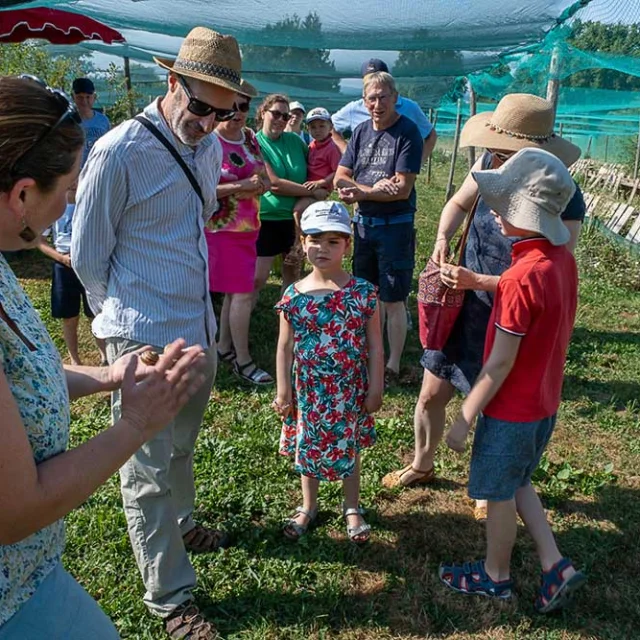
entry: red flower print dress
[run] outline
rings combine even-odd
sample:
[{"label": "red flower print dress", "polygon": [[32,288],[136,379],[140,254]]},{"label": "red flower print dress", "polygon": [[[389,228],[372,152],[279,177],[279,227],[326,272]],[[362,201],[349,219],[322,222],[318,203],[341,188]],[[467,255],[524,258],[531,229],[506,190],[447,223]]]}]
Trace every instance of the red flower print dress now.
[{"label": "red flower print dress", "polygon": [[294,336],[293,391],[293,412],[284,420],[280,441],[280,454],[295,455],[295,468],[301,474],[323,480],[341,480],[353,474],[356,456],[360,450],[373,445],[376,437],[374,419],[362,409],[368,386],[366,324],[375,311],[377,299],[375,287],[365,280],[353,277],[343,289],[320,295],[305,294],[296,290],[295,285],[288,287],[276,308],[292,326]]}]

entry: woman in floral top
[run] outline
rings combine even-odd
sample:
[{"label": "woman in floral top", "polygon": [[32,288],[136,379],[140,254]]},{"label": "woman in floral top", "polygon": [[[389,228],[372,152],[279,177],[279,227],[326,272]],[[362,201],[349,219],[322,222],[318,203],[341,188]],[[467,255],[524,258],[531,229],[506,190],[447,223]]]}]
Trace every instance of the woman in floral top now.
[{"label": "woman in floral top", "polygon": [[366,281],[352,276],[342,269],[342,260],[350,247],[351,229],[349,214],[342,204],[328,201],[312,203],[301,217],[301,228],[304,238],[303,247],[313,270],[309,276],[288,287],[276,308],[281,313],[277,360],[277,395],[274,406],[283,419],[280,453],[295,456],[295,467],[302,477],[303,504],[285,524],[284,535],[291,539],[298,540],[313,522],[317,513],[317,496],[320,480],[342,480],[344,491],[343,511],[349,538],[356,543],[365,543],[370,537],[370,526],[364,522],[359,504],[359,451],[375,443],[374,413],[381,406],[383,382],[383,351],[376,288]]},{"label": "woman in floral top", "polygon": [[[255,134],[245,125],[250,106],[249,96],[239,94],[236,102],[237,110],[236,115],[232,120],[221,122],[215,130],[223,149],[222,173],[217,191],[219,209],[208,222],[205,232],[208,244],[210,291],[226,294],[220,316],[220,333],[218,343],[219,360],[233,363],[234,372],[243,379],[257,385],[273,384],[273,378],[253,362],[248,345],[249,326],[254,296],[254,282],[257,257],[256,243],[260,228],[259,211],[259,198],[270,186],[259,146]],[[241,86],[251,86],[243,80]]]},{"label": "woman in floral top", "polygon": [[[202,382],[202,377],[193,366],[203,349],[194,347],[183,354],[184,341],[175,341],[154,367],[145,365],[138,357],[147,347],[109,367],[65,367],[41,320],[4,258],[0,256],[0,408],[3,417],[0,426],[0,599],[0,638],[118,639],[116,629],[93,600],[60,565],[64,544],[64,516],[83,502],[122,465],[131,454],[169,422]],[[13,251],[36,247],[42,233],[64,212],[68,188],[77,180],[84,141],[80,116],[65,96],[30,77],[0,79],[0,251]],[[127,407],[118,423],[75,449],[67,451],[70,419],[69,400],[74,398],[121,388]]]}]

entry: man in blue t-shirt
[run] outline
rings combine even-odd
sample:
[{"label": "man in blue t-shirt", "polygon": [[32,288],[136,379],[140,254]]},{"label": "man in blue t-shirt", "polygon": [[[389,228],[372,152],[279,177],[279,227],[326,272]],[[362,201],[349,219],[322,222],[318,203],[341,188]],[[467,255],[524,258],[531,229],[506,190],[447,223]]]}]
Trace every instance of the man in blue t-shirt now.
[{"label": "man in blue t-shirt", "polygon": [[384,71],[366,75],[363,92],[364,101],[371,118],[357,126],[348,144],[335,177],[335,182],[340,198],[347,204],[359,204],[354,218],[355,232],[353,263],[354,275],[366,279],[379,287],[379,295],[386,314],[389,346],[389,356],[386,366],[387,383],[397,380],[407,329],[405,302],[410,290],[414,265],[415,240],[414,219],[416,208],[415,180],[421,166],[423,140],[419,129],[410,119],[397,113],[395,107],[398,95],[393,77]]},{"label": "man in blue t-shirt", "polygon": [[[363,99],[360,99],[349,103],[336,112],[332,117],[333,128],[332,137],[340,149],[344,154],[347,144],[343,136],[346,131],[354,131],[357,126],[371,117]],[[417,126],[424,141],[422,161],[424,162],[431,154],[436,144],[437,136],[435,129],[418,104],[409,98],[398,96],[395,107],[397,112],[413,121]],[[360,74],[364,77],[369,74],[379,72],[389,72],[387,64],[379,59],[373,58],[363,63]]]},{"label": "man in blue t-shirt", "polygon": [[82,119],[82,124],[85,134],[85,146],[83,151],[82,166],[84,166],[90,151],[96,141],[110,129],[110,122],[106,116],[93,108],[96,97],[94,84],[89,78],[76,78],[73,82],[72,88],[74,101]]}]

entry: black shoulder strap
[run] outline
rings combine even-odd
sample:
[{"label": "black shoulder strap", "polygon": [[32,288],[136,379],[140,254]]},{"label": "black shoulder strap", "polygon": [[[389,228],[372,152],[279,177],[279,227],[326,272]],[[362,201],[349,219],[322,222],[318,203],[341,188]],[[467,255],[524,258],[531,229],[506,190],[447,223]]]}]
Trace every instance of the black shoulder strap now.
[{"label": "black shoulder strap", "polygon": [[171,154],[182,169],[200,200],[204,208],[205,202],[201,188],[196,178],[176,149],[154,124],[144,116],[138,115],[133,118],[150,131],[167,149]]}]

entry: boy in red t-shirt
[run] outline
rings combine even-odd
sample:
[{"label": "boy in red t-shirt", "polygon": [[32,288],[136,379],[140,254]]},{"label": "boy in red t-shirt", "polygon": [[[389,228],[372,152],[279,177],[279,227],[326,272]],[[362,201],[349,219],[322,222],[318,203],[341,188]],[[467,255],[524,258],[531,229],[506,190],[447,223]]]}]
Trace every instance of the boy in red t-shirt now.
[{"label": "boy in red t-shirt", "polygon": [[459,592],[507,599],[511,598],[513,585],[510,574],[510,559],[516,537],[518,513],[534,539],[542,567],[542,586],[536,602],[537,611],[546,613],[564,606],[568,598],[587,579],[559,551],[540,500],[531,484],[531,477],[552,434],[561,397],[564,364],[576,314],[578,280],[575,259],[565,246],[570,235],[560,216],[575,191],[575,184],[562,162],[548,152],[528,147],[514,155],[499,169],[473,173],[479,192],[492,211],[504,235],[517,238],[513,246],[511,267],[500,277],[486,339],[484,367],[447,436],[447,443],[454,451],[463,451],[470,426],[479,414],[473,446],[468,491],[470,498],[488,500],[486,559],[461,565],[440,565],[439,576],[446,585]]}]

